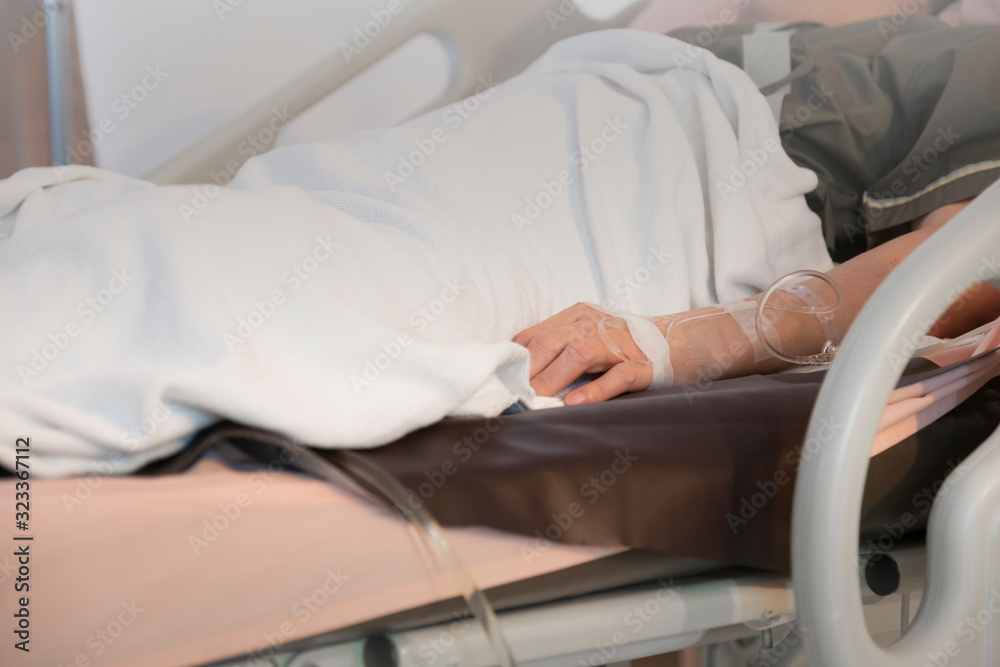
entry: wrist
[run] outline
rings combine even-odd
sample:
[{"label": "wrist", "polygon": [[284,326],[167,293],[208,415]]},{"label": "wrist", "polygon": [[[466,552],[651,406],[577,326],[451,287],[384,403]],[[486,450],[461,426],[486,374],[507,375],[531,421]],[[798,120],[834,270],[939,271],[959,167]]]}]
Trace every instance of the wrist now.
[{"label": "wrist", "polygon": [[669,332],[670,358],[674,371],[674,385],[703,385],[709,382],[760,372],[754,368],[754,347],[736,320],[730,315],[715,308],[704,308],[684,314]]},{"label": "wrist", "polygon": [[[766,358],[757,361],[759,347],[764,343],[750,339],[734,316],[716,307],[709,307],[660,319],[661,331],[668,339],[670,350],[670,359],[674,372],[674,385],[702,385],[708,382],[754,374],[769,373],[787,368],[789,364],[765,352]],[[769,319],[780,341],[771,341],[780,348],[798,354],[808,354],[820,349],[824,342],[821,328],[813,317],[802,317],[779,312],[769,313]],[[750,299],[756,307],[757,297]]]}]

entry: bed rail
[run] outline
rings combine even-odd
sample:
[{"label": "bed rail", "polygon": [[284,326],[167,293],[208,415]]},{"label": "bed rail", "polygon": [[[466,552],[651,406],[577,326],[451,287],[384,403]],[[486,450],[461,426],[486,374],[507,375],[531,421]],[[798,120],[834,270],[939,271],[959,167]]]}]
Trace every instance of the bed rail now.
[{"label": "bed rail", "polygon": [[932,508],[927,538],[927,588],[919,611],[906,635],[890,647],[879,647],[870,637],[861,614],[862,600],[857,585],[857,545],[863,491],[871,447],[883,409],[905,362],[938,315],[970,285],[986,281],[1000,286],[1000,181],[913,252],[876,291],[852,327],[822,387],[808,429],[794,502],[792,559],[796,606],[806,630],[806,647],[811,664],[866,667],[993,666],[1000,664],[1000,430],[994,433],[948,477]]},{"label": "bed rail", "polygon": [[251,108],[225,127],[198,142],[147,174],[145,178],[159,184],[208,182],[210,172],[233,171],[248,158],[237,150],[250,137],[260,137],[260,131],[272,123],[276,107],[293,116],[297,116],[416,35],[428,33],[440,38],[448,48],[452,63],[452,78],[446,90],[431,108],[464,98],[473,92],[480,76],[491,76],[494,81],[500,82],[518,73],[555,42],[575,34],[603,28],[624,27],[649,1],[637,0],[609,19],[601,21],[590,19],[570,0],[395,0],[394,7],[401,7],[384,26],[380,25],[364,48],[348,57],[337,47],[330,56]]},{"label": "bed rail", "polygon": [[72,78],[70,60],[71,32],[70,13],[72,0],[43,0],[43,7],[47,15],[46,26],[46,65],[47,87],[49,99],[49,126],[50,160],[53,167],[68,164],[67,147],[72,141],[74,131]]}]

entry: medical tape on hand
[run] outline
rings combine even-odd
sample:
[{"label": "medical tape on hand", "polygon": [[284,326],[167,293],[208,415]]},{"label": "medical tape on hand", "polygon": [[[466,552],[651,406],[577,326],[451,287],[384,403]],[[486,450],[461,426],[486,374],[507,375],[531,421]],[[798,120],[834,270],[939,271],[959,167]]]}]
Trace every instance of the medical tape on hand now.
[{"label": "medical tape on hand", "polygon": [[587,305],[594,309],[625,321],[634,343],[651,363],[652,379],[649,389],[673,386],[674,374],[670,359],[670,349],[667,340],[653,321],[648,318],[624,311],[600,306],[589,302]]},{"label": "medical tape on hand", "polygon": [[652,364],[652,379],[649,388],[669,387],[673,386],[674,374],[670,359],[670,349],[668,341],[653,322],[647,318],[627,313],[620,313],[618,316],[625,320],[628,325],[630,333],[635,343]]},{"label": "medical tape on hand", "polygon": [[[822,308],[828,305],[826,301],[812,290],[802,284],[797,284],[779,288],[798,298],[808,306],[817,309]],[[813,313],[820,324],[828,343],[838,343],[840,336],[840,332],[835,319],[831,313],[823,312],[825,313]]]},{"label": "medical tape on hand", "polygon": [[[758,336],[755,323],[756,313],[756,302],[742,302],[732,306],[723,306],[724,310],[730,314],[739,325],[752,344],[755,364],[765,360],[772,356]],[[765,333],[772,340],[777,339],[777,332],[770,321],[765,319],[764,323]]]}]

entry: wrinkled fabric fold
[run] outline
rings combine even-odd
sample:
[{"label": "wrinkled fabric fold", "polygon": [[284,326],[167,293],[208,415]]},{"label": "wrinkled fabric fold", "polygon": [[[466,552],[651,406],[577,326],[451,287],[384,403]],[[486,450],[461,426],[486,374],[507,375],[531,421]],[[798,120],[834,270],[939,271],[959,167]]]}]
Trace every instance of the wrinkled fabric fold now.
[{"label": "wrinkled fabric fold", "polygon": [[[804,202],[816,178],[784,155],[766,102],[743,72],[702,50],[692,59],[687,45],[668,37],[626,30],[583,34],[556,45],[519,77],[478,92],[461,107],[434,111],[398,127],[367,131],[330,142],[277,149],[249,161],[230,185],[161,186],[79,169],[31,171],[0,184],[0,227],[10,232],[0,245],[0,320],[18,323],[6,336],[8,360],[0,369],[0,464],[12,466],[14,437],[28,432],[37,438],[32,473],[42,475],[86,474],[96,467],[122,473],[175,450],[204,425],[224,418],[281,433],[320,447],[374,447],[448,416],[490,416],[519,401],[535,408],[559,402],[536,397],[528,382],[528,350],[511,342],[516,334],[578,302],[595,302],[649,316],[752,295],[792,268],[826,268],[830,264],[817,219]],[[756,173],[738,188],[719,187],[744,162]]]}]

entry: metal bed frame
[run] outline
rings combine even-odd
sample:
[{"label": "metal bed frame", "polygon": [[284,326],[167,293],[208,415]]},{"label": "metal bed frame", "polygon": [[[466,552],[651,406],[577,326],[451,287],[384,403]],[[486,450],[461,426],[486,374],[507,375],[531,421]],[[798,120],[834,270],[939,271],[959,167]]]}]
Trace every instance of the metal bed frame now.
[{"label": "metal bed frame", "polygon": [[[858,553],[862,497],[871,448],[884,407],[903,370],[898,362],[970,281],[1000,283],[1000,181],[909,256],[873,295],[852,327],[825,380],[812,415],[805,442],[823,442],[820,448],[806,446],[796,486],[792,533],[792,576],[719,573],[677,582],[662,582],[500,613],[499,622],[520,665],[540,666],[616,664],[697,645],[712,645],[760,635],[760,643],[749,646],[761,665],[842,667],[994,667],[1000,663],[1000,428],[949,475],[931,510],[926,544],[874,554]],[[285,654],[274,661],[279,667],[404,666],[496,664],[488,642],[477,626],[456,633],[453,624],[441,624],[340,645]],[[745,656],[734,650],[728,659],[706,652],[706,665],[738,665]],[[626,634],[630,612],[645,608],[648,620]]]},{"label": "metal bed frame", "polygon": [[66,148],[73,134],[71,78],[69,60],[70,28],[70,8],[71,0],[44,0],[43,5],[47,15],[46,29],[47,83],[49,102],[50,158],[53,166],[62,166],[67,164]]}]

